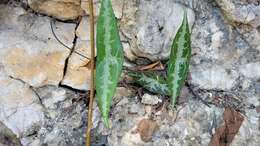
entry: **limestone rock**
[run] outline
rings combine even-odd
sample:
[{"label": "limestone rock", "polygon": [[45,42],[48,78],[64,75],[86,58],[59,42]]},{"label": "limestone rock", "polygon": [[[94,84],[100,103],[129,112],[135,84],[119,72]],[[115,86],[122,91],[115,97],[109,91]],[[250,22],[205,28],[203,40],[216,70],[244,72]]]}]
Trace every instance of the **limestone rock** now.
[{"label": "limestone rock", "polygon": [[83,15],[83,11],[81,8],[80,0],[28,0],[28,3],[31,8],[35,11],[43,14],[57,18],[61,20],[71,20],[75,19],[80,16]]},{"label": "limestone rock", "polygon": [[48,134],[44,140],[44,143],[48,143],[48,145],[53,146],[61,145],[65,145],[66,142],[65,141],[60,135],[59,131],[60,130],[56,129],[54,130],[50,133],[48,133]]},{"label": "limestone rock", "polygon": [[235,71],[229,71],[224,69],[219,66],[205,67],[205,68],[201,66],[202,67],[195,68],[191,68],[192,83],[198,85],[199,85],[200,88],[207,89],[212,89],[229,90],[233,87],[235,86],[238,75]]},{"label": "limestone rock", "polygon": [[27,135],[29,131],[38,130],[34,128],[36,128],[41,125],[41,123],[43,119],[43,110],[41,105],[39,104],[40,102],[37,96],[31,89],[29,86],[19,81],[6,76],[3,70],[1,70],[0,73],[0,86],[1,84],[0,93],[0,99],[1,103],[0,106],[0,121],[2,122],[10,129],[19,137],[22,137]]},{"label": "limestone rock", "polygon": [[259,1],[257,0],[244,1],[232,0],[216,0],[217,3],[221,9],[228,20],[229,21],[230,21],[232,25],[236,27],[238,31],[252,48],[253,49],[255,49],[260,48],[260,30],[259,32],[260,24],[260,8]]},{"label": "limestone rock", "polygon": [[68,61],[68,64],[66,72],[63,81],[62,79],[62,84],[65,85],[69,86],[76,89],[83,90],[89,90],[90,88],[91,75],[90,62],[91,55],[90,40],[89,22],[89,18],[85,16],[86,17],[83,17],[76,31],[77,39],[76,43],[75,50],[70,57]]},{"label": "limestone rock", "polygon": [[50,109],[50,110],[54,110],[58,109],[58,105],[60,102],[64,102],[66,99],[67,98],[66,94],[66,90],[61,88],[58,88],[54,86],[48,86],[41,88],[37,89],[37,93],[40,97],[43,105],[45,106],[43,107]]},{"label": "limestone rock", "polygon": [[241,66],[240,69],[241,73],[248,78],[259,79],[260,77],[260,62],[256,62],[254,63],[249,63]]},{"label": "limestone rock", "polygon": [[[85,126],[86,114],[86,109],[84,101],[79,100],[80,96],[73,91],[60,87],[47,85],[49,86],[46,86],[35,89],[35,92],[37,92],[43,103],[44,109],[44,121],[40,128],[38,129],[36,133],[26,136],[21,139],[23,145],[28,146],[51,145],[55,146],[60,144],[65,146],[78,145],[83,145],[85,138],[83,137],[84,131],[81,127]],[[99,110],[94,103],[94,117],[97,116],[95,110]],[[96,118],[93,118],[93,121],[96,122]]]},{"label": "limestone rock", "polygon": [[[138,114],[130,113],[127,107],[131,107],[135,105],[142,105],[134,100],[133,98],[129,97],[128,99],[129,101],[127,105],[118,105],[114,106],[112,115],[111,116],[112,123],[112,127],[107,131],[100,126],[99,128],[99,132],[104,134],[108,134],[108,145],[112,145],[115,146],[119,145],[132,146],[147,146],[154,145],[158,146],[173,145],[199,145],[206,146],[209,144],[211,137],[210,133],[214,133],[214,129],[222,123],[222,115],[224,110],[220,108],[214,106],[208,107],[201,103],[197,101],[191,100],[186,104],[182,107],[179,106],[175,112],[171,110],[165,110],[166,107],[162,108],[161,114],[153,117],[155,121],[160,127],[158,131],[154,133],[151,141],[144,142],[138,131],[138,122],[145,118],[143,114]],[[143,129],[143,138],[149,134],[153,133],[155,131],[147,131]],[[135,106],[137,111],[144,110],[145,106]]]},{"label": "limestone rock", "polygon": [[[61,83],[64,85],[66,85],[76,89],[83,90],[89,90],[90,88],[91,74],[90,63],[90,59],[82,57],[77,54],[73,53],[69,59],[67,70],[65,74],[65,76]],[[82,51],[82,48],[78,49],[75,50],[79,51],[81,49]]]},{"label": "limestone rock", "polygon": [[125,2],[124,0],[112,0],[112,5],[116,18],[121,19],[123,14]]},{"label": "limestone rock", "polygon": [[131,129],[130,131],[125,134],[122,139],[122,144],[126,146],[144,146],[145,144],[145,142],[143,142],[140,135],[138,134],[140,133],[133,133]]},{"label": "limestone rock", "polygon": [[159,97],[155,95],[151,95],[146,93],[142,96],[142,101],[140,101],[144,104],[153,105],[159,104],[157,103],[162,102],[162,100],[158,98]]},{"label": "limestone rock", "polygon": [[[144,0],[134,6],[130,12],[125,12],[126,17],[123,17],[121,24],[122,31],[126,36],[130,38],[131,42],[131,49],[134,54],[139,57],[144,57],[152,60],[167,59],[169,56],[172,42],[178,29],[181,24],[183,15],[183,10],[186,9],[187,11],[188,19],[190,27],[191,28],[195,20],[195,14],[191,9],[187,8],[182,5],[178,4],[171,0],[164,0],[156,1],[158,0],[146,1]],[[134,25],[132,30],[127,26]],[[138,7],[138,10],[135,15],[135,11]],[[134,14],[128,14],[133,12]],[[131,19],[134,20],[132,23]],[[128,17],[133,17],[129,19]],[[132,58],[131,56],[128,58]]]},{"label": "limestone rock", "polygon": [[238,23],[247,24],[251,25],[255,27],[259,26],[260,22],[260,15],[259,17],[260,10],[259,1],[257,0],[246,1],[228,0],[216,0],[217,3],[224,12],[224,13],[227,17],[229,19],[234,22]]},{"label": "limestone rock", "polygon": [[[250,61],[248,59],[249,57],[251,62],[254,55],[257,56],[257,53],[252,53],[251,47],[237,31],[233,31],[232,27],[226,24],[226,22],[222,16],[221,11],[216,11],[212,5],[207,4],[198,6],[197,11],[201,11],[198,14],[198,18],[193,28],[192,36],[192,54],[190,70],[191,74],[191,83],[196,84],[200,88],[209,90],[214,89],[229,91],[234,88],[238,88],[237,84],[240,84],[239,78],[242,76],[239,70],[241,64],[245,64]],[[205,12],[202,10],[204,9],[208,10]],[[206,21],[202,18],[207,18],[207,21]]]},{"label": "limestone rock", "polygon": [[78,27],[77,26],[76,35],[82,40],[88,40],[89,42],[90,38],[90,26],[89,28],[90,21],[89,17],[85,16],[83,17],[82,17],[81,21]]},{"label": "limestone rock", "polygon": [[[63,77],[63,70],[65,65],[65,61],[68,56],[70,51],[59,43],[54,37],[51,30],[50,25],[50,19],[46,17],[37,17],[36,15],[30,14],[21,8],[12,8],[4,5],[0,5],[1,10],[0,15],[0,28],[1,32],[0,37],[0,63],[2,63],[8,75],[20,79],[34,87],[42,86],[47,84],[58,85]],[[63,42],[68,46],[71,47],[73,44],[75,24],[66,24],[58,22],[54,24],[54,30],[59,38]]]}]

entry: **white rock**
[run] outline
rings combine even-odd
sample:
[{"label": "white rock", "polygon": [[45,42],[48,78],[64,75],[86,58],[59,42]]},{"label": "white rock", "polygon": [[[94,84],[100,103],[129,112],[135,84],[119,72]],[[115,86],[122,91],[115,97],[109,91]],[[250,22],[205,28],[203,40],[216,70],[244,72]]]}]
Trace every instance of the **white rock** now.
[{"label": "white rock", "polygon": [[135,130],[133,129],[131,130],[124,135],[122,139],[122,145],[127,146],[143,146],[145,145],[145,141],[144,143],[141,138],[139,133],[137,133],[133,134],[135,133],[131,132]]},{"label": "white rock", "polygon": [[130,48],[130,47],[129,43],[125,43],[123,42],[122,44],[125,56],[127,56],[128,59],[132,61],[134,61],[137,57],[137,55],[136,57]]},{"label": "white rock", "polygon": [[63,101],[67,98],[66,95],[66,91],[64,89],[58,88],[56,90],[55,88],[52,92],[51,90],[51,95],[47,97],[44,97],[42,100],[44,106],[50,109],[55,109],[57,108],[56,105],[58,102],[62,102]]},{"label": "white rock", "polygon": [[159,104],[157,103],[162,102],[162,100],[158,98],[159,97],[155,95],[151,95],[146,93],[142,96],[142,101],[140,101],[144,104],[153,105]]},{"label": "white rock", "polygon": [[64,85],[67,85],[72,87],[73,88],[83,90],[88,90],[90,89],[91,73],[90,66],[89,68],[90,60],[87,58],[85,58],[77,54],[73,53],[71,57],[69,59],[67,70],[64,78],[61,83]]},{"label": "white rock", "polygon": [[91,54],[90,41],[89,20],[87,16],[83,17],[76,31],[76,36],[77,34],[78,38],[76,42],[75,50],[72,54],[69,59],[67,68],[64,79],[62,80],[62,84],[65,85],[69,86],[76,89],[85,90],[89,90],[90,88],[91,75],[90,62]]},{"label": "white rock", "polygon": [[216,0],[217,3],[224,12],[228,19],[229,19],[234,22],[246,24],[253,25],[251,26],[255,27],[259,26],[260,18],[260,16],[258,15],[260,11],[260,6],[253,3],[255,3],[259,2],[256,0],[253,2],[254,0],[251,2],[246,1],[228,0]]},{"label": "white rock", "polygon": [[214,65],[215,66],[211,66],[207,67],[208,66],[201,67],[197,67],[195,68],[191,67],[191,74],[192,78],[191,82],[194,84],[199,85],[200,88],[207,89],[213,89],[230,90],[235,84],[238,77],[238,73],[232,70],[229,72],[224,68],[220,66]]},{"label": "white rock", "polygon": [[90,21],[89,17],[85,16],[83,17],[82,18],[82,19],[76,31],[76,35],[82,40],[90,40],[90,26],[89,28]]},{"label": "white rock", "polygon": [[40,145],[40,141],[41,140],[38,139],[34,140],[31,144],[30,142],[29,146],[39,146]]},{"label": "white rock", "polygon": [[0,107],[0,121],[2,122],[9,128],[19,137],[23,136],[25,134],[27,130],[30,130],[37,125],[40,125],[43,119],[43,111],[42,107],[39,103],[39,100],[36,94],[32,91],[28,85],[26,85],[20,81],[15,80],[8,77],[1,71],[0,72],[0,102],[1,100]]},{"label": "white rock", "polygon": [[82,56],[74,52],[70,57],[68,63],[67,69],[63,81],[62,79],[62,84],[65,85],[67,85],[76,89],[85,90],[89,90],[90,88],[91,75],[90,62],[91,55],[90,48],[90,42],[88,41],[81,41],[79,38],[76,45],[75,51],[85,56]]},{"label": "white rock", "polygon": [[243,65],[240,66],[240,71],[245,77],[249,78],[253,78],[257,79],[260,78],[260,62],[253,62],[251,63],[250,63]]},{"label": "white rock", "polygon": [[52,146],[65,145],[65,140],[61,137],[58,129],[55,129],[45,137],[44,142],[44,143],[48,143],[48,146]]},{"label": "white rock", "polygon": [[122,17],[124,8],[125,1],[123,0],[112,0],[112,5],[116,18],[120,19]]},{"label": "white rock", "polygon": [[249,88],[251,84],[251,81],[248,79],[244,79],[242,82],[242,89],[245,90]]},{"label": "white rock", "polygon": [[[4,5],[0,5],[0,12],[7,15],[0,15],[0,27],[1,31],[0,36],[0,63],[3,64],[7,74],[15,78],[19,78],[32,86],[39,87],[47,84],[58,85],[63,77],[63,72],[65,61],[68,56],[70,51],[59,43],[54,37],[51,31],[50,26],[50,19],[46,17],[37,17],[33,15],[26,12],[21,8],[12,9],[12,8]],[[63,42],[68,46],[71,47],[73,44],[75,24],[67,24],[59,22],[55,24],[54,30],[59,38]]]}]

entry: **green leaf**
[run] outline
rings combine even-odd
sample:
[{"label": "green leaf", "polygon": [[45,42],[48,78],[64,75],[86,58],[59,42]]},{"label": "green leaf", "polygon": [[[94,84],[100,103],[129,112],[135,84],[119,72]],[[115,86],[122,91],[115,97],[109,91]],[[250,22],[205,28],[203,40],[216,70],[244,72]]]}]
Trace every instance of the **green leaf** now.
[{"label": "green leaf", "polygon": [[117,22],[114,14],[110,0],[102,0],[100,12],[99,17],[97,23],[97,39],[96,43],[97,49],[96,74],[96,83],[95,81],[97,98],[98,105],[102,115],[103,120],[106,126],[109,127],[109,123],[108,121],[111,103],[113,97],[116,90],[117,84],[122,71],[123,59],[123,52],[122,45],[120,40],[119,33],[117,26]]},{"label": "green leaf", "polygon": [[166,81],[162,76],[150,73],[131,72],[130,72],[129,71],[128,75],[134,78],[134,82],[140,85],[146,89],[147,90],[153,93],[164,95],[169,95],[168,87]]},{"label": "green leaf", "polygon": [[171,103],[174,107],[177,98],[179,95],[182,87],[186,79],[188,73],[189,65],[191,54],[191,44],[189,28],[186,11],[185,10],[182,23],[173,41],[170,57],[168,64],[167,75],[167,81],[170,93],[171,99]]}]

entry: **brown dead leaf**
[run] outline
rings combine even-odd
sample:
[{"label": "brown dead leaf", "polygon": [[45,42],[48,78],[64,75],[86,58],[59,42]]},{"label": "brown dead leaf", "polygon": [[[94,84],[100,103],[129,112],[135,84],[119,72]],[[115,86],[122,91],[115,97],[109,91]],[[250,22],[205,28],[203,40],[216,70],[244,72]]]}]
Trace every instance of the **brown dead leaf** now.
[{"label": "brown dead leaf", "polygon": [[141,138],[144,142],[147,142],[151,140],[154,133],[158,130],[159,130],[159,126],[158,125],[155,121],[147,119],[142,119],[138,124],[137,129],[136,131],[140,134]]},{"label": "brown dead leaf", "polygon": [[91,68],[91,63],[92,61],[91,60],[87,60],[85,64],[80,67],[85,67],[89,69]]},{"label": "brown dead leaf", "polygon": [[210,145],[211,146],[229,146],[233,140],[235,136],[238,132],[240,127],[243,122],[244,118],[240,113],[232,109],[228,108],[226,108],[224,114],[224,122],[223,126],[219,127],[216,131],[211,140]]},{"label": "brown dead leaf", "polygon": [[159,61],[155,62],[151,64],[143,66],[137,67],[137,70],[140,71],[151,70],[149,71],[160,70],[164,70],[164,68],[163,64]]}]

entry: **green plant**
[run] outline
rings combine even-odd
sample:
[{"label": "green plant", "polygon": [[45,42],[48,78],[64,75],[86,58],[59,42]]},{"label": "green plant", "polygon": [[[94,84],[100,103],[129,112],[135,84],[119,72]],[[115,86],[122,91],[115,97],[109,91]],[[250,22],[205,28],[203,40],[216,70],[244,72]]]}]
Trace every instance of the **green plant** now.
[{"label": "green plant", "polygon": [[191,44],[189,26],[187,17],[187,13],[188,12],[184,11],[184,15],[182,23],[179,29],[178,30],[173,42],[171,50],[170,58],[168,63],[167,76],[167,81],[169,89],[169,93],[171,97],[171,102],[172,106],[174,106],[177,98],[179,95],[182,87],[187,77],[191,55]]},{"label": "green plant", "polygon": [[[115,93],[117,84],[121,75],[123,63],[123,50],[119,35],[119,32],[117,27],[117,23],[110,0],[101,0],[101,6],[96,29],[97,34],[96,39],[97,53],[96,68],[95,85],[94,82],[94,56],[95,52],[94,47],[95,47],[94,40],[94,23],[93,4],[93,0],[89,0],[91,36],[91,62],[92,76],[90,97],[88,118],[87,137],[86,145],[90,146],[90,134],[92,123],[92,110],[95,87],[97,98],[98,106],[101,112],[102,118],[106,126],[109,127],[109,115],[112,98]],[[135,82],[141,85],[146,89],[154,93],[171,96],[171,104],[174,105],[187,76],[191,54],[190,35],[186,11],[185,11],[182,23],[172,43],[170,58],[168,62],[167,76],[166,78],[152,73],[143,73],[129,72],[129,75],[135,79]]]},{"label": "green plant", "polygon": [[130,76],[134,79],[134,82],[140,85],[146,89],[147,90],[153,93],[158,94],[165,95],[169,95],[169,92],[167,84],[164,77],[161,76],[157,74],[151,73],[133,72],[132,71],[127,74]]},{"label": "green plant", "polygon": [[100,111],[104,122],[107,127],[109,127],[109,123],[108,121],[110,109],[112,98],[114,95],[118,81],[122,71],[123,59],[123,51],[122,46],[119,35],[119,31],[118,31],[116,18],[114,14],[110,0],[102,0],[100,12],[99,17],[97,23],[97,39],[96,43],[97,47],[97,51],[96,74],[96,88],[97,100]]},{"label": "green plant", "polygon": [[179,95],[183,85],[187,77],[189,66],[190,59],[191,55],[191,44],[189,28],[186,11],[185,10],[183,20],[181,25],[177,32],[172,44],[170,58],[168,62],[167,76],[166,80],[164,77],[157,75],[153,73],[142,73],[130,72],[129,75],[134,78],[135,82],[151,92],[158,94],[167,95],[171,97],[171,102],[172,106],[175,106],[176,100]]},{"label": "green plant", "polygon": [[[115,94],[116,88],[118,82],[122,71],[123,61],[123,51],[116,20],[110,0],[102,0],[101,5],[100,12],[97,23],[97,35],[96,37],[97,39],[96,43],[97,49],[96,72],[95,83],[98,106],[101,112],[102,118],[106,126],[109,127],[109,115],[112,98]],[[177,98],[184,83],[186,79],[188,71],[190,58],[191,56],[190,35],[189,28],[186,11],[185,10],[182,23],[180,27],[177,32],[172,44],[170,58],[168,62],[167,77],[161,77],[160,75],[156,75],[152,73],[143,73],[129,72],[129,75],[135,79],[135,82],[141,85],[146,89],[154,93],[171,96],[171,104],[174,106]],[[93,29],[93,22],[92,24],[91,24]],[[94,46],[92,43],[92,47]]]}]

